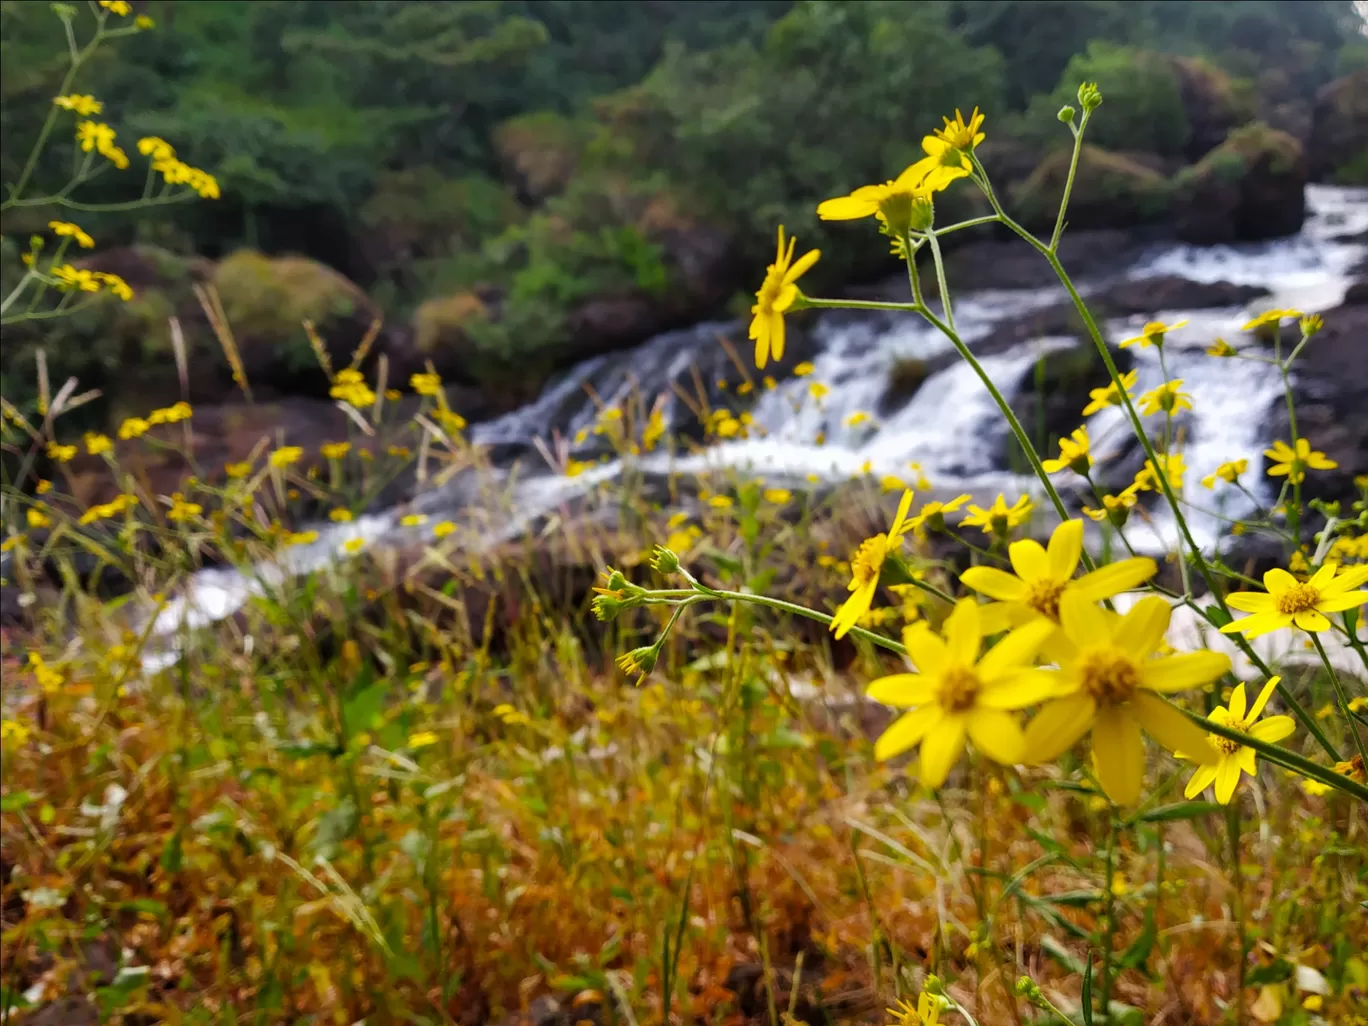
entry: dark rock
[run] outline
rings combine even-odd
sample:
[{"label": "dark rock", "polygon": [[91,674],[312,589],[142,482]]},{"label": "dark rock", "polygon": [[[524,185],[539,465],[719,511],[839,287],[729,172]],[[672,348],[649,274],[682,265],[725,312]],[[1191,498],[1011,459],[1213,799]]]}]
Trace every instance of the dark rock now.
[{"label": "dark rock", "polygon": [[[1342,305],[1323,314],[1324,328],[1306,345],[1294,366],[1294,401],[1299,435],[1339,464],[1336,470],[1307,472],[1302,488],[1304,498],[1347,501],[1358,495],[1353,481],[1356,476],[1368,474],[1368,305]],[[1290,441],[1291,433],[1285,403],[1280,397],[1269,409],[1267,417],[1273,437]]]},{"label": "dark rock", "polygon": [[1360,280],[1350,284],[1346,292],[1343,302],[1343,306],[1359,306],[1368,304],[1368,280]]},{"label": "dark rock", "polygon": [[912,357],[901,357],[894,360],[889,370],[886,389],[879,401],[878,412],[885,416],[906,405],[921,387],[930,375],[930,368],[927,361]]},{"label": "dark rock", "polygon": [[[1162,220],[1169,210],[1171,188],[1165,174],[1146,164],[1152,156],[1114,152],[1084,144],[1067,213],[1068,226],[1081,229],[1118,229]],[[1048,156],[1012,195],[1022,222],[1036,230],[1048,230],[1054,223],[1070,167],[1071,151],[1060,150]]]},{"label": "dark rock", "polygon": [[[1029,369],[1020,380],[1011,384],[1008,394],[1016,396],[1010,401],[1013,409],[1039,453],[1052,454],[1057,439],[1070,433],[1083,423],[1082,409],[1090,402],[1090,390],[1106,386],[1110,379],[1107,369],[1093,342],[1085,340],[1071,347],[1044,353],[1039,360],[1040,366]],[[1113,360],[1123,374],[1132,368],[1133,358],[1130,351],[1109,346]],[[1015,439],[1008,438],[1007,466],[1014,466]]]},{"label": "dark rock", "polygon": [[1223,144],[1174,178],[1174,204],[1179,238],[1190,243],[1212,244],[1259,240],[1295,234],[1301,227],[1305,214],[1306,161],[1297,139],[1257,122],[1234,131]]},{"label": "dark rock", "polygon": [[1310,177],[1316,181],[1334,180],[1344,184],[1368,184],[1368,69],[1362,69],[1328,83],[1317,94],[1312,116],[1312,127],[1307,149]]},{"label": "dark rock", "polygon": [[1160,275],[1151,278],[1121,280],[1089,294],[1087,300],[1095,316],[1113,316],[1150,315],[1163,310],[1191,310],[1243,306],[1254,299],[1270,294],[1265,287],[1225,282],[1199,282],[1176,275]]},{"label": "dark rock", "polygon": [[1247,104],[1241,103],[1229,75],[1201,58],[1169,57],[1168,61],[1178,75],[1180,92],[1190,131],[1183,153],[1189,161],[1196,161],[1221,144],[1232,130],[1248,119],[1252,112]]}]

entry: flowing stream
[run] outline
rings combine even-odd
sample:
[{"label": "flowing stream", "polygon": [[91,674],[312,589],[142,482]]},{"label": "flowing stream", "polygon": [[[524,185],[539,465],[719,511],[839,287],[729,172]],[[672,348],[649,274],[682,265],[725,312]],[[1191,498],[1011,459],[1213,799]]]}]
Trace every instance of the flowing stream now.
[{"label": "flowing stream", "polygon": [[[865,472],[915,480],[914,462],[942,493],[970,492],[980,498],[1035,491],[1039,485],[1002,465],[1007,428],[980,381],[963,361],[943,361],[906,402],[878,413],[896,360],[936,360],[951,350],[950,342],[913,314],[859,316],[835,310],[817,318],[810,332],[812,376],[786,379],[760,394],[751,409],[751,437],[712,445],[692,454],[650,453],[633,461],[637,473],[690,475],[728,469],[796,489],[827,486]],[[1148,319],[1189,323],[1169,334],[1163,351],[1169,378],[1181,378],[1195,408],[1181,418],[1189,495],[1216,502],[1197,482],[1225,460],[1246,458],[1254,468],[1271,440],[1262,416],[1282,390],[1277,371],[1266,364],[1209,357],[1204,350],[1218,336],[1240,345],[1240,326],[1255,312],[1277,306],[1320,312],[1342,302],[1353,266],[1368,253],[1368,190],[1314,185],[1307,189],[1308,215],[1299,234],[1267,243],[1209,247],[1162,243],[1142,251],[1119,275],[1136,281],[1161,275],[1262,286],[1272,293],[1247,306],[1193,311],[1156,309],[1147,315],[1108,321],[1104,329],[1113,340],[1133,336]],[[744,325],[710,322],[656,337],[633,350],[591,358],[548,386],[537,401],[495,420],[471,426],[470,439],[489,448],[502,466],[521,454],[519,474],[510,480],[512,515],[482,540],[491,545],[517,535],[547,512],[624,473],[622,462],[607,460],[572,478],[548,470],[535,439],[572,439],[593,426],[601,404],[624,404],[633,396],[658,397],[668,426],[684,428],[695,416],[670,389],[714,380],[732,366],[717,338],[728,337],[746,353]],[[202,570],[159,616],[156,630],[172,644],[153,663],[175,658],[173,634],[232,615],[259,589],[346,558],[342,545],[359,536],[370,546],[411,544],[417,529],[400,527],[397,510],[321,526],[318,542],[291,548],[277,564],[259,566],[251,579],[225,567]],[[961,292],[953,303],[958,328],[971,346],[1001,325],[1068,298],[1062,288]],[[1046,336],[982,358],[986,371],[1009,396],[1029,374],[1042,352],[1075,344],[1071,338]],[[1120,409],[1110,407],[1087,420],[1099,462],[1120,451],[1131,434]],[[1157,513],[1151,521],[1128,524],[1127,535],[1138,549],[1157,553],[1175,548],[1173,521]],[[465,504],[460,483],[421,494],[410,505],[435,519]],[[1163,381],[1157,349],[1135,349],[1139,394]],[[1221,519],[1195,512],[1190,523],[1201,545],[1211,545],[1221,534]],[[1248,513],[1247,500],[1233,491],[1220,497],[1225,514]],[[595,456],[593,434],[571,455]],[[812,381],[830,389],[819,404],[809,393]],[[862,423],[849,423],[857,412],[870,414]],[[803,356],[786,354],[789,367]]]}]

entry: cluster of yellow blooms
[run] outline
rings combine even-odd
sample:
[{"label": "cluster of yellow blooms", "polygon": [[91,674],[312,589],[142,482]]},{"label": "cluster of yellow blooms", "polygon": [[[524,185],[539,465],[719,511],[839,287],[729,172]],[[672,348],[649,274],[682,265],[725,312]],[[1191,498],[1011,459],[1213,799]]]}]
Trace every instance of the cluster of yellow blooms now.
[{"label": "cluster of yellow blooms", "polygon": [[85,119],[77,123],[76,138],[81,150],[88,153],[93,151],[97,152],[121,171],[129,166],[129,160],[124,150],[115,144],[116,133],[108,124]]},{"label": "cluster of yellow blooms", "polygon": [[125,302],[132,301],[134,292],[124,279],[118,275],[108,272],[79,269],[70,264],[61,264],[50,269],[55,286],[61,291],[82,291],[94,293],[106,289]]},{"label": "cluster of yellow blooms", "polygon": [[186,164],[177,158],[173,146],[158,137],[144,137],[139,140],[138,149],[140,153],[151,158],[153,171],[161,175],[167,185],[186,184],[203,198],[220,199],[220,190],[214,175]]},{"label": "cluster of yellow blooms", "polygon": [[348,368],[337,372],[329,393],[331,397],[345,402],[358,409],[372,407],[376,401],[376,394],[366,382],[363,374],[358,370]]}]

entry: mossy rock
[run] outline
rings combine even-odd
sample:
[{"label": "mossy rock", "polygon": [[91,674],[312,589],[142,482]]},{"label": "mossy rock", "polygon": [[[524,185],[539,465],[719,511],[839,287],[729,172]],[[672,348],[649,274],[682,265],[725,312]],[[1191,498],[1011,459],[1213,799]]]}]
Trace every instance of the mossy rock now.
[{"label": "mossy rock", "polygon": [[511,181],[522,197],[529,203],[538,203],[564,192],[579,167],[589,137],[585,124],[551,112],[537,112],[513,118],[500,125],[495,131],[494,142],[506,180]]},{"label": "mossy rock", "polygon": [[489,306],[474,292],[462,292],[454,295],[430,299],[421,304],[413,315],[414,344],[421,358],[430,359],[440,368],[451,363],[454,356],[458,357],[461,349],[469,344],[469,333],[473,324],[489,322],[490,316]]},{"label": "mossy rock", "polygon": [[1250,92],[1224,71],[1200,57],[1166,57],[1167,61],[1177,74],[1182,101],[1189,127],[1189,133],[1183,154],[1190,161],[1197,161],[1225,141],[1231,131],[1253,118],[1257,104]]},{"label": "mossy rock", "polygon": [[1309,173],[1313,180],[1330,180],[1347,185],[1368,185],[1368,67],[1330,82],[1319,91],[1313,113],[1312,127],[1308,147]]},{"label": "mossy rock", "polygon": [[[1084,423],[1083,408],[1089,404],[1091,389],[1105,387],[1110,381],[1109,373],[1094,343],[1086,337],[1071,347],[1045,352],[1019,380],[1011,404],[1027,433],[1041,454],[1051,456],[1057,454],[1057,439],[1067,435]],[[1126,373],[1135,362],[1131,352],[1112,346],[1109,350],[1119,372]],[[1016,441],[1008,439],[1008,449],[1015,449]]]},{"label": "mossy rock", "polygon": [[878,412],[885,416],[906,405],[916,394],[930,375],[931,369],[926,360],[913,357],[895,357],[889,368],[885,390],[879,401]]},{"label": "mossy rock", "polygon": [[1299,230],[1305,218],[1304,188],[1307,178],[1306,162],[1300,143],[1289,134],[1271,128],[1259,121],[1231,131],[1225,142],[1189,168],[1183,169],[1173,180],[1175,210],[1179,237],[1188,243],[1209,244],[1251,241],[1291,235]]},{"label": "mossy rock", "polygon": [[[1124,228],[1163,219],[1169,210],[1170,186],[1164,175],[1142,154],[1125,154],[1084,144],[1067,214],[1067,224],[1076,229]],[[1019,217],[1029,226],[1042,230],[1053,224],[1068,176],[1072,152],[1061,150],[1048,155],[1025,182],[1013,192],[1013,198]]]},{"label": "mossy rock", "polygon": [[253,250],[240,250],[216,265],[212,281],[220,300],[226,320],[242,358],[250,383],[255,376],[269,386],[275,376],[297,374],[318,366],[303,323],[312,322],[335,364],[348,362],[380,313],[359,287],[335,270],[313,260],[297,256],[269,257]]}]

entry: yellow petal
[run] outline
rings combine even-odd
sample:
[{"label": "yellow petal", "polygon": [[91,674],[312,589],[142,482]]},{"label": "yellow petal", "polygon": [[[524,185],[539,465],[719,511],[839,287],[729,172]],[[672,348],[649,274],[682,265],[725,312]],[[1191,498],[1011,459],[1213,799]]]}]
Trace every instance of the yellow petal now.
[{"label": "yellow petal", "polygon": [[1272,568],[1263,574],[1263,580],[1266,590],[1273,595],[1277,595],[1287,591],[1297,586],[1298,582],[1289,572],[1280,568]]},{"label": "yellow petal", "polygon": [[920,778],[922,783],[932,789],[939,788],[944,782],[951,768],[963,750],[965,734],[965,719],[963,715],[943,718],[939,724],[921,740]]},{"label": "yellow petal", "polygon": [[1187,759],[1210,765],[1219,759],[1219,752],[1208,742],[1206,733],[1181,712],[1156,695],[1140,692],[1135,695],[1130,704],[1131,715],[1152,736],[1163,746],[1171,752],[1182,751]]},{"label": "yellow petal", "polygon": [[973,666],[977,660],[982,637],[977,603],[971,599],[961,599],[956,605],[954,610],[947,619],[944,625],[944,633],[949,665]]},{"label": "yellow petal", "polygon": [[1318,592],[1322,592],[1331,582],[1335,577],[1337,566],[1332,563],[1326,563],[1310,577],[1307,583]]},{"label": "yellow petal", "polygon": [[817,262],[820,258],[820,251],[815,249],[805,254],[786,272],[783,279],[784,285],[791,285]]},{"label": "yellow petal", "polygon": [[1252,720],[1256,718],[1261,714],[1281,680],[1280,675],[1274,675],[1268,679],[1255,701],[1249,712],[1248,718]]},{"label": "yellow petal", "polygon": [[1232,720],[1240,721],[1244,718],[1247,707],[1246,692],[1244,682],[1239,682],[1233,690],[1228,705],[1228,714]]},{"label": "yellow petal", "polygon": [[1291,614],[1282,614],[1272,610],[1256,613],[1248,617],[1237,620],[1220,628],[1220,633],[1226,634],[1235,633],[1243,634],[1247,638],[1254,638],[1273,631],[1293,626],[1293,618]]},{"label": "yellow petal", "polygon": [[1265,593],[1245,592],[1239,592],[1227,595],[1226,602],[1231,608],[1241,611],[1255,613],[1270,611],[1276,609],[1276,599],[1271,595]]},{"label": "yellow petal", "polygon": [[1315,609],[1299,611],[1293,615],[1293,621],[1298,628],[1310,632],[1317,632],[1330,630],[1332,625],[1328,618]]},{"label": "yellow petal", "polygon": [[969,714],[967,725],[969,738],[980,751],[1000,764],[1009,765],[1020,763],[1024,755],[1024,737],[1017,719],[1005,711],[979,708]]},{"label": "yellow petal", "polygon": [[1025,600],[1029,593],[1029,586],[1019,578],[993,567],[980,566],[967,569],[961,575],[961,581],[969,588],[995,599],[1021,602]]},{"label": "yellow petal", "polygon": [[1071,579],[1081,559],[1084,533],[1084,521],[1077,519],[1071,519],[1060,524],[1051,535],[1047,550],[1049,575],[1056,580],[1063,581]]},{"label": "yellow petal", "polygon": [[1332,594],[1328,596],[1323,595],[1316,604],[1316,609],[1324,613],[1337,612],[1355,608],[1361,605],[1368,604],[1368,591],[1354,591],[1343,594]]},{"label": "yellow petal", "polygon": [[1137,725],[1118,707],[1107,706],[1099,708],[1093,731],[1092,749],[1094,766],[1100,783],[1110,799],[1118,805],[1132,805],[1138,801],[1142,788],[1145,763],[1143,742]]},{"label": "yellow petal", "polygon": [[1008,554],[1013,569],[1020,578],[1028,583],[1049,575],[1050,565],[1046,550],[1037,542],[1031,539],[1024,539],[1012,543],[1009,547]]},{"label": "yellow petal", "polygon": [[903,632],[903,641],[913,665],[924,675],[938,676],[943,672],[949,660],[945,644],[924,622],[919,622]]},{"label": "yellow petal", "polygon": [[1171,618],[1171,609],[1166,600],[1157,596],[1147,596],[1135,604],[1116,626],[1112,639],[1115,643],[1136,658],[1143,658],[1157,650],[1163,639]]},{"label": "yellow petal", "polygon": [[1213,783],[1218,769],[1215,765],[1204,765],[1197,767],[1185,788],[1184,795],[1189,800],[1193,799]]},{"label": "yellow petal", "polygon": [[879,760],[885,760],[894,756],[917,744],[926,736],[927,732],[937,725],[943,717],[943,712],[938,703],[914,709],[902,715],[880,736],[875,746],[875,757]]},{"label": "yellow petal", "polygon": [[1015,629],[999,642],[979,661],[977,669],[980,679],[988,683],[1005,674],[1027,666],[1039,650],[1044,641],[1056,628],[1053,623],[1042,618]]},{"label": "yellow petal", "polygon": [[934,699],[937,690],[935,681],[921,674],[896,674],[874,680],[869,686],[866,692],[866,697],[873,701],[892,706],[905,708],[925,705]]},{"label": "yellow petal", "polygon": [[1026,750],[1029,761],[1036,764],[1052,761],[1069,748],[1084,735],[1092,724],[1096,710],[1096,701],[1086,694],[1076,694],[1053,700],[1045,705],[1028,724],[1025,731]]},{"label": "yellow petal", "polygon": [[1060,621],[1065,633],[1071,641],[1080,646],[1085,646],[1109,640],[1113,628],[1102,610],[1085,597],[1068,588],[1062,595],[1060,601]]},{"label": "yellow petal", "polygon": [[1071,585],[1071,590],[1077,590],[1090,600],[1096,602],[1133,589],[1152,577],[1158,570],[1154,560],[1147,557],[1135,557],[1101,567],[1084,575]]},{"label": "yellow petal", "polygon": [[834,198],[825,201],[818,206],[817,211],[819,218],[825,220],[841,220],[858,219],[871,216],[878,210],[877,201],[851,196]]},{"label": "yellow petal", "polygon": [[1018,671],[985,684],[977,699],[981,707],[997,709],[1017,710],[1060,696],[1061,678],[1057,671],[1041,669]]},{"label": "yellow petal", "polygon": [[1255,724],[1248,731],[1251,736],[1259,740],[1269,743],[1276,743],[1295,733],[1296,723],[1291,717],[1284,715],[1270,716]]},{"label": "yellow petal", "polygon": [[1142,665],[1142,686],[1161,693],[1170,693],[1204,685],[1229,671],[1231,663],[1226,654],[1209,651],[1195,651],[1148,661]]},{"label": "yellow petal", "polygon": [[770,332],[770,349],[775,361],[781,360],[784,354],[785,338],[785,323],[782,313],[775,313],[771,315]]},{"label": "yellow petal", "polygon": [[1218,802],[1222,804],[1229,803],[1240,780],[1241,772],[1237,759],[1227,757],[1222,759],[1217,769],[1215,784],[1215,796]]}]

